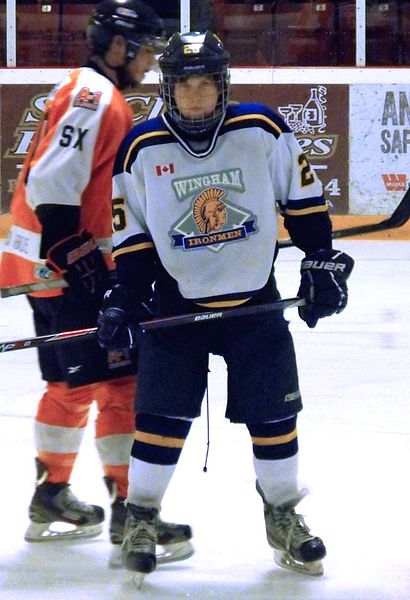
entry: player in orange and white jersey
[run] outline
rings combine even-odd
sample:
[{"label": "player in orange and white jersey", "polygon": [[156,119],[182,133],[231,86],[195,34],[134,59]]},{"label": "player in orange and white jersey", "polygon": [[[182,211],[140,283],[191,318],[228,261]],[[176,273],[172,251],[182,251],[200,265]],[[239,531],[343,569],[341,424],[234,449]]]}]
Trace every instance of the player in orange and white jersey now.
[{"label": "player in orange and white jersey", "polygon": [[[94,10],[87,32],[87,42],[92,55],[86,65],[70,73],[51,93],[46,103],[46,108],[20,175],[11,206],[12,224],[0,268],[0,285],[5,286],[64,277],[70,286],[32,294],[28,298],[32,308],[37,335],[95,326],[104,291],[109,287],[113,272],[111,257],[111,182],[113,163],[118,146],[132,125],[132,112],[120,91],[141,82],[146,72],[153,67],[164,44],[161,21],[150,7],[139,0],[105,0]],[[132,351],[105,352],[94,339],[50,348],[39,348],[39,359],[42,376],[47,383],[45,392],[39,403],[35,421],[37,484],[29,509],[31,523],[24,538],[28,541],[44,541],[66,537],[93,536],[100,533],[104,512],[101,507],[80,502],[69,489],[69,482],[88,418],[91,402],[97,401],[96,441],[112,503],[110,537],[113,544],[122,542],[125,511],[123,501],[127,494],[128,459],[134,432],[134,409],[136,361]],[[172,554],[172,543],[188,542],[192,532],[188,526],[170,524],[159,521],[163,534],[160,545],[170,544],[166,556]],[[72,529],[63,533],[52,529],[51,524],[57,520],[72,524]]]}]

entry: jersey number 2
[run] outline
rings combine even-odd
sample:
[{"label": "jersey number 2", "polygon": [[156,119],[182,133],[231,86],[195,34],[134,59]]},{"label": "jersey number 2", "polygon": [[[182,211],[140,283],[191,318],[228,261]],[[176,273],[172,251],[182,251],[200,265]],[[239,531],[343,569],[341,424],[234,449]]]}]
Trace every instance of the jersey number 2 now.
[{"label": "jersey number 2", "polygon": [[301,168],[301,186],[303,187],[312,184],[314,180],[314,176],[310,166],[309,162],[304,153],[301,153],[298,158],[298,162]]}]

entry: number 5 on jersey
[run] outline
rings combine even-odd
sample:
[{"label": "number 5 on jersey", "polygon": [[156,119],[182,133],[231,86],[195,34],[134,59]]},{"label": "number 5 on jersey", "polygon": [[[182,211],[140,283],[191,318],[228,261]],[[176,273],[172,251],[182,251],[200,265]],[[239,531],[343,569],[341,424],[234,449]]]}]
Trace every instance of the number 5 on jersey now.
[{"label": "number 5 on jersey", "polygon": [[114,198],[112,201],[112,212],[113,228],[116,232],[124,230],[126,227],[126,219],[124,205],[124,198]]}]

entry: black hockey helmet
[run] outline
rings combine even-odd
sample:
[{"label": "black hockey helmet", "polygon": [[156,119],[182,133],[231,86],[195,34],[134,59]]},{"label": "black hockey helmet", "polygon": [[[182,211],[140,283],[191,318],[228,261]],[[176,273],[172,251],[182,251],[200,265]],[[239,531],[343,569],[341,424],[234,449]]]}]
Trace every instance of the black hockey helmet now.
[{"label": "black hockey helmet", "polygon": [[127,62],[135,58],[141,45],[151,46],[158,54],[164,49],[165,43],[162,20],[157,16],[153,9],[141,0],[104,0],[93,11],[87,30],[87,45],[94,54],[103,56],[109,48],[112,38],[116,35],[122,35],[127,41]]},{"label": "black hockey helmet", "polygon": [[[201,32],[176,33],[169,39],[163,54],[159,57],[161,95],[165,104],[166,111],[182,130],[194,135],[201,135],[212,129],[221,119],[225,112],[229,102],[229,91],[230,83],[229,68],[230,55],[224,48],[222,43],[217,35],[210,31]],[[218,89],[218,100],[215,110],[211,115],[201,119],[191,119],[183,116],[178,109],[175,102],[174,91],[175,84],[195,75],[209,75],[213,77]]]}]

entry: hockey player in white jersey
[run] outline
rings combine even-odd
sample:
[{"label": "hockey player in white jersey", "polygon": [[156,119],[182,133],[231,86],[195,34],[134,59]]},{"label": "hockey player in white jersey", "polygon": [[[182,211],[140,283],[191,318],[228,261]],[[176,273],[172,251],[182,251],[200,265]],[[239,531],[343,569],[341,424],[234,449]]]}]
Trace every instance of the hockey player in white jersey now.
[{"label": "hockey player in white jersey", "polygon": [[302,405],[292,338],[282,312],[276,312],[137,333],[137,322],[149,318],[147,311],[163,316],[202,310],[270,302],[280,298],[273,273],[277,250],[277,206],[293,241],[306,255],[301,262],[301,281],[298,294],[307,300],[299,315],[312,328],[320,318],[341,312],[347,304],[347,279],[353,267],[353,258],[332,248],[331,224],[321,184],[291,131],[271,109],[260,104],[229,104],[229,56],[217,36],[211,32],[174,34],[160,59],[161,89],[166,114],[133,128],[117,154],[113,183],[113,257],[117,265],[118,283],[107,293],[99,318],[99,342],[106,349],[121,347],[127,340],[133,345],[138,336],[140,380],[136,401],[136,432],[130,460],[128,514],[122,551],[125,566],[141,576],[155,570],[156,517],[194,418],[198,416],[206,385],[209,352],[223,356],[228,367],[227,419],[246,424],[252,440],[257,493],[262,497],[267,537],[279,565],[314,575],[320,575],[326,550],[322,539],[312,534],[295,508],[306,493],[298,486],[298,462],[297,415]]}]

